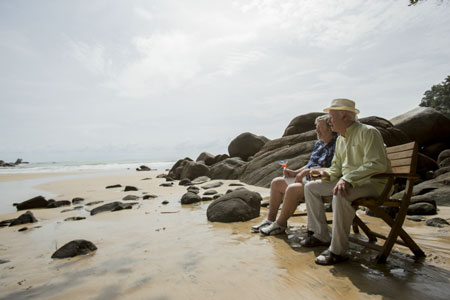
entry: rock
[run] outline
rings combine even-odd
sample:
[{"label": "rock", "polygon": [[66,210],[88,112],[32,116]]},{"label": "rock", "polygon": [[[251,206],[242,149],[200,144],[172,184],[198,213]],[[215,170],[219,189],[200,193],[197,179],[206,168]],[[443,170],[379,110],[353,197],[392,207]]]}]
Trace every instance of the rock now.
[{"label": "rock", "polygon": [[241,174],[243,167],[246,163],[241,158],[237,157],[232,157],[234,158],[229,158],[222,161],[212,166],[209,171],[208,176],[214,179],[238,179]]},{"label": "rock", "polygon": [[413,140],[417,141],[421,145],[427,145],[444,141],[448,141],[450,138],[450,119],[435,109],[428,107],[417,107],[417,108],[396,117],[390,120],[394,125],[397,128],[401,130]]},{"label": "rock", "polygon": [[10,220],[12,221],[9,225],[10,227],[13,226],[30,223],[33,223],[38,222],[36,218],[34,216],[32,212],[28,211],[27,212],[19,216],[18,218]]},{"label": "rock", "polygon": [[53,254],[50,258],[56,258],[60,259],[78,256],[81,255],[85,255],[97,250],[97,248],[92,242],[85,240],[75,240],[66,244],[60,248],[55,252]]},{"label": "rock", "polygon": [[[286,140],[279,142],[284,145],[282,147],[271,150],[261,150],[259,154],[255,155],[254,159],[243,166],[239,180],[248,184],[266,187],[269,187],[272,180],[274,178],[282,175],[282,169],[279,163],[280,160],[288,160],[288,168],[294,170],[302,167],[308,163],[316,140],[311,140],[307,133],[282,138]],[[267,149],[270,149],[269,145]]]},{"label": "rock", "polygon": [[417,203],[409,205],[407,214],[410,215],[433,215],[437,213],[436,211],[436,207],[433,205],[429,203],[424,202],[421,202]]},{"label": "rock", "polygon": [[133,195],[128,195],[124,197],[121,199],[125,201],[129,201],[132,200],[130,201],[138,200],[139,198],[139,196]]},{"label": "rock", "polygon": [[174,181],[174,179],[168,176],[165,178],[166,182]]},{"label": "rock", "polygon": [[[433,179],[422,182],[418,184],[414,185],[411,199],[411,203],[423,202],[427,202],[431,204],[437,205],[450,206],[450,173],[445,173],[439,176],[438,176]],[[392,195],[392,198],[397,199],[402,199],[404,191]]]},{"label": "rock", "polygon": [[151,171],[151,168],[147,167],[149,166],[142,165],[138,168],[136,168],[136,171]]},{"label": "rock", "polygon": [[157,195],[149,194],[150,195],[145,195],[143,196],[143,200],[153,199],[159,197]]},{"label": "rock", "polygon": [[208,174],[209,170],[209,167],[202,163],[192,162],[194,161],[188,161],[184,166],[184,167],[181,172],[180,177],[181,178],[187,178],[191,180],[192,180],[200,176],[204,176]]},{"label": "rock", "polygon": [[18,204],[12,204],[15,205],[17,210],[22,210],[38,208],[46,208],[49,203],[48,202],[43,196],[39,196],[35,197],[25,201]]},{"label": "rock", "polygon": [[216,163],[215,158],[215,156],[210,153],[206,152],[203,152],[197,157],[196,162],[197,162],[203,161],[207,166],[214,165],[212,164]]},{"label": "rock", "polygon": [[181,199],[181,204],[192,204],[198,202],[202,201],[201,200],[200,196],[197,195],[197,194],[190,192],[188,192],[184,194]]},{"label": "rock", "polygon": [[138,188],[137,188],[133,186],[126,186],[124,190],[124,192],[131,191],[138,191]]},{"label": "rock", "polygon": [[437,162],[440,167],[445,167],[441,165],[442,162],[447,159],[450,158],[450,149],[447,149],[443,151],[438,155]]},{"label": "rock", "polygon": [[166,178],[167,176],[167,174],[160,174],[155,177],[157,178]]},{"label": "rock", "polygon": [[92,210],[91,210],[90,214],[93,215],[103,212],[107,212],[108,211],[110,212],[117,211],[125,209],[131,209],[134,205],[138,204],[138,202],[126,203],[127,204],[117,201],[114,202],[105,204],[101,206],[97,207]]},{"label": "rock", "polygon": [[185,167],[188,162],[192,162],[192,159],[188,157],[183,158],[185,159],[181,159],[176,162],[172,167],[170,170],[168,175],[175,179],[180,179],[185,177],[181,177],[181,174]]},{"label": "rock", "polygon": [[[9,262],[11,261],[5,260],[1,260],[0,258],[0,264],[10,263]],[[1,162],[1,161],[0,160],[0,162]]]},{"label": "rock", "polygon": [[450,225],[446,220],[442,218],[436,217],[437,218],[433,218],[426,220],[425,224],[428,226],[435,227],[439,227],[439,228]]},{"label": "rock", "polygon": [[[420,150],[420,152],[435,160],[438,160],[439,154],[443,151],[450,148],[450,142],[439,142],[424,146]],[[450,150],[448,151],[450,154]]]},{"label": "rock", "polygon": [[59,200],[61,201],[56,201],[50,202],[47,206],[47,208],[55,208],[63,206],[69,206],[71,205],[71,201],[67,200]]},{"label": "rock", "polygon": [[297,134],[303,133],[307,131],[314,130],[315,128],[315,119],[319,116],[323,115],[326,113],[317,112],[314,112],[298,116],[291,120],[284,132],[283,137],[292,135]]},{"label": "rock", "polygon": [[411,221],[417,222],[421,222],[426,220],[425,218],[421,216],[414,215],[412,216],[407,216],[406,218]]},{"label": "rock", "polygon": [[181,180],[180,179],[179,185],[184,186],[188,186],[192,184],[190,179],[186,178],[185,178]]},{"label": "rock", "polygon": [[86,199],[79,197],[74,198],[72,200],[72,204],[79,204],[79,203],[84,201]]},{"label": "rock", "polygon": [[166,205],[170,202],[166,200],[165,200],[161,202],[161,204]]},{"label": "rock", "polygon": [[152,180],[152,178],[147,177],[140,180],[144,181],[147,180]]},{"label": "rock", "polygon": [[186,190],[193,193],[198,194],[200,191],[199,187],[195,186],[191,186]]},{"label": "rock", "polygon": [[90,206],[102,203],[105,201],[93,201],[85,204],[86,206]]},{"label": "rock", "polygon": [[0,227],[6,227],[10,225],[14,220],[17,220],[15,219],[6,219],[8,220],[4,220],[0,222]]},{"label": "rock", "polygon": [[202,189],[208,189],[215,188],[219,187],[223,185],[223,182],[219,182],[221,181],[217,182],[212,182],[208,184],[201,186]]},{"label": "rock", "polygon": [[443,160],[439,163],[439,167],[441,168],[448,167],[450,166],[450,157],[448,158],[447,158]]},{"label": "rock", "polygon": [[439,168],[438,170],[437,170],[433,172],[433,178],[435,178],[439,176],[448,172],[450,172],[450,166],[448,167]]},{"label": "rock", "polygon": [[210,189],[210,190],[205,191],[203,195],[213,195],[219,193],[215,190]]},{"label": "rock", "polygon": [[239,190],[227,194],[213,201],[207,208],[207,219],[212,222],[225,222],[225,223],[250,220],[259,216],[261,199],[260,194],[244,189]]},{"label": "rock", "polygon": [[28,230],[28,227],[22,227],[24,228],[20,228],[18,231],[20,232]]},{"label": "rock", "polygon": [[241,134],[232,140],[228,147],[228,150],[230,157],[239,157],[244,160],[247,160],[248,157],[253,155],[257,153],[264,145],[266,143],[270,140],[263,136],[257,136],[254,134],[247,132]]},{"label": "rock", "polygon": [[166,182],[161,184],[160,185],[160,186],[165,187],[171,187],[175,184],[172,182]]},{"label": "rock", "polygon": [[216,155],[214,159],[215,159],[215,163],[217,163],[226,159],[230,158],[229,155],[225,154],[218,154],[220,155]]},{"label": "rock", "polygon": [[394,126],[391,122],[385,119],[379,117],[373,116],[368,117],[359,119],[360,122],[364,124],[373,126],[381,133],[383,140],[387,147],[394,146],[410,142],[412,141],[411,138],[402,131]]},{"label": "rock", "polygon": [[211,180],[211,178],[207,176],[201,176],[199,177],[198,177],[191,181],[192,184],[201,184],[207,182]]},{"label": "rock", "polygon": [[22,163],[23,160],[20,158],[19,158],[15,161],[14,165],[18,165]]},{"label": "rock", "polygon": [[78,217],[70,217],[65,219],[64,221],[75,221],[82,220],[86,219],[86,217],[82,217],[76,216]]},{"label": "rock", "polygon": [[204,196],[200,199],[203,201],[212,201],[213,199],[213,197],[211,196]]},{"label": "rock", "polygon": [[243,184],[239,183],[230,183],[229,186],[245,186]]},{"label": "rock", "polygon": [[214,195],[213,194],[213,199],[217,199],[223,196],[223,194],[219,193]]},{"label": "rock", "polygon": [[123,187],[119,184],[115,184],[117,185],[111,185],[106,187],[106,189],[115,188]]}]

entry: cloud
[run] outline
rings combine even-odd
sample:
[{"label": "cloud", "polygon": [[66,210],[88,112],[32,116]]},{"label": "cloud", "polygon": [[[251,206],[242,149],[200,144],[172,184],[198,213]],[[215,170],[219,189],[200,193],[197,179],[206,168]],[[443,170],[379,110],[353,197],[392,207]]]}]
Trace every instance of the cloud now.
[{"label": "cloud", "polygon": [[84,42],[71,39],[67,37],[66,38],[68,50],[68,56],[70,56],[77,60],[82,65],[94,75],[111,76],[112,68],[112,61],[106,57],[105,52],[105,48],[100,44],[95,44],[91,45]]}]

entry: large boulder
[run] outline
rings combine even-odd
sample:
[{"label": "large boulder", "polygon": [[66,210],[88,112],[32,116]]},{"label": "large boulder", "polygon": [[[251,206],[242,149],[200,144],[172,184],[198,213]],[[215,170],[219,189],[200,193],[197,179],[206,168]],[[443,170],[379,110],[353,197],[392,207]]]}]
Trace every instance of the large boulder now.
[{"label": "large boulder", "polygon": [[213,179],[238,179],[242,170],[241,166],[243,166],[247,163],[238,157],[232,157],[234,158],[229,158],[219,162],[212,166],[209,171],[208,176]]},{"label": "large boulder", "polygon": [[315,112],[311,112],[313,113],[303,114],[305,115],[300,115],[291,120],[284,132],[283,137],[302,133],[315,129],[315,119],[319,116],[323,115],[326,113]]},{"label": "large boulder", "polygon": [[226,223],[233,222],[246,221],[258,217],[260,212],[260,204],[262,199],[261,194],[244,189],[239,189],[218,198],[209,205],[207,209],[207,219],[212,222],[222,222]]},{"label": "large boulder", "polygon": [[[412,193],[411,202],[412,204],[421,202],[425,202],[445,206],[450,206],[450,173],[447,172],[433,179],[422,182],[418,184],[414,185]],[[404,193],[403,191],[391,196],[395,199],[401,199]]]},{"label": "large boulder", "polygon": [[418,107],[404,114],[398,116],[390,120],[395,127],[401,130],[409,136],[413,140],[418,142],[422,146],[449,140],[450,138],[450,119],[435,109],[427,107]]},{"label": "large boulder", "polygon": [[200,162],[202,161],[208,166],[212,165],[216,162],[215,159],[216,155],[215,157],[213,154],[207,152],[203,152],[197,157],[196,162]]},{"label": "large boulder", "polygon": [[188,161],[184,166],[184,167],[181,173],[180,178],[184,179],[185,178],[192,180],[200,176],[204,176],[208,174],[210,168],[203,163],[199,163],[191,161]]},{"label": "large boulder", "polygon": [[20,203],[15,203],[12,205],[16,206],[17,211],[22,210],[38,208],[46,208],[49,203],[43,196],[38,196],[25,201],[24,201]]},{"label": "large boulder", "polygon": [[375,127],[379,131],[383,138],[383,140],[387,147],[389,147],[407,143],[412,141],[404,132],[399,129],[394,127],[392,123],[386,119],[375,116],[368,117],[359,119],[361,123]]},{"label": "large boulder", "polygon": [[178,160],[172,167],[169,172],[167,176],[177,180],[182,179],[181,174],[184,168],[187,163],[192,161],[192,159],[188,157],[186,157],[186,158]]},{"label": "large boulder", "polygon": [[270,140],[263,136],[257,136],[254,134],[247,132],[241,134],[232,140],[228,147],[228,151],[231,157],[239,157],[245,160],[257,153],[264,145],[264,144]]},{"label": "large boulder", "polygon": [[[257,156],[243,167],[243,170],[239,179],[248,184],[266,187],[269,187],[272,179],[278,176],[282,176],[282,169],[279,163],[280,160],[288,160],[288,169],[297,169],[307,164],[314,146],[315,140],[307,140],[292,145],[286,144],[286,146],[265,152]],[[300,136],[308,135],[308,133],[305,133],[297,135],[298,140]],[[289,136],[281,139],[286,139],[290,141],[292,136]]]}]

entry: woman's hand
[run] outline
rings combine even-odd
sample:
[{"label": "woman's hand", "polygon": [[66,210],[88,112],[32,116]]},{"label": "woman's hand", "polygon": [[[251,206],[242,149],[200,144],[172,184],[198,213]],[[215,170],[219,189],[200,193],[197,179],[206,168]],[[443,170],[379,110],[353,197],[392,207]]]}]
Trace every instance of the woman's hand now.
[{"label": "woman's hand", "polygon": [[284,177],[295,177],[297,174],[298,173],[294,171],[287,168],[285,168],[283,172]]},{"label": "woman's hand", "polygon": [[301,183],[303,178],[308,175],[310,174],[310,169],[304,169],[297,174],[294,182],[296,182]]}]

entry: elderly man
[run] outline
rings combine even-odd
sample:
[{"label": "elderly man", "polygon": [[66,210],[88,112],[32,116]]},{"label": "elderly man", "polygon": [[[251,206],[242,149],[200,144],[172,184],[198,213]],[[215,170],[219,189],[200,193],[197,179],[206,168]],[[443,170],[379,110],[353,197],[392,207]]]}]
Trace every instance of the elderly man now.
[{"label": "elderly man", "polygon": [[[348,238],[355,211],[351,204],[353,200],[362,197],[376,197],[383,191],[387,179],[372,178],[373,175],[391,171],[382,137],[376,128],[357,122],[356,115],[360,112],[355,107],[355,102],[348,99],[334,99],[329,108],[323,109],[330,114],[330,122],[332,129],[340,135],[336,142],[335,154],[330,169],[315,171],[322,177],[322,181],[310,181],[305,186],[305,199],[308,215],[308,230],[314,232],[300,243],[305,247],[310,247],[330,245],[328,249],[323,252],[316,258],[315,263],[322,265],[330,265],[348,260],[345,254],[348,247]],[[331,240],[321,196],[332,196],[333,216]]]},{"label": "elderly man", "polygon": [[[260,232],[265,235],[275,235],[284,233],[287,226],[287,221],[294,212],[300,200],[304,199],[304,186],[312,169],[330,167],[334,152],[335,144],[337,136],[333,133],[329,124],[329,115],[323,115],[316,118],[315,122],[318,141],[315,143],[310,160],[305,166],[297,170],[284,169],[284,177],[278,177],[272,180],[270,190],[269,210],[268,217],[260,224],[252,227],[253,232]],[[283,206],[278,219],[277,215],[281,202],[283,202]]]}]

